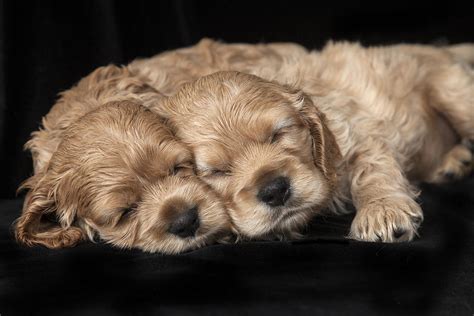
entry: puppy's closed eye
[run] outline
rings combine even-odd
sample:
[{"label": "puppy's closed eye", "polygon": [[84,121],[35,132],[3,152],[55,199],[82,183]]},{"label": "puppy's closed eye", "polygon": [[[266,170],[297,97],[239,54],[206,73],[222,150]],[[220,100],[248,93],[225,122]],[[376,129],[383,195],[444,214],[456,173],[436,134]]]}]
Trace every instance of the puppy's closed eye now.
[{"label": "puppy's closed eye", "polygon": [[296,129],[298,124],[297,123],[293,118],[286,118],[279,120],[273,127],[271,133],[264,142],[272,144],[278,142],[288,134],[290,134]]},{"label": "puppy's closed eye", "polygon": [[294,127],[292,126],[288,126],[280,128],[278,130],[274,130],[273,132],[268,139],[268,142],[271,144],[277,143],[279,141],[286,135],[290,133]]},{"label": "puppy's closed eye", "polygon": [[231,172],[229,171],[231,170],[224,170],[215,169],[211,170],[211,175],[214,176],[218,176],[220,177],[225,176],[229,176]]},{"label": "puppy's closed eye", "polygon": [[171,174],[178,176],[189,176],[194,174],[194,165],[189,161],[185,161],[187,162],[183,162],[175,164],[172,169]]},{"label": "puppy's closed eye", "polygon": [[206,169],[200,171],[200,176],[205,177],[222,177],[229,176],[231,175],[231,171],[226,169]]},{"label": "puppy's closed eye", "polygon": [[136,212],[138,207],[138,203],[133,203],[128,206],[120,210],[121,214],[117,224],[118,225],[125,222]]}]

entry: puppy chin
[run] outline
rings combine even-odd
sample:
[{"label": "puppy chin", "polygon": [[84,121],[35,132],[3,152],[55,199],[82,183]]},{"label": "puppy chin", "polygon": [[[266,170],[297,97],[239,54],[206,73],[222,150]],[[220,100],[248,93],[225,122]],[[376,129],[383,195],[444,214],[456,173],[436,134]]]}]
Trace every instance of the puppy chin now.
[{"label": "puppy chin", "polygon": [[140,248],[148,252],[158,252],[166,254],[177,254],[194,250],[201,248],[207,245],[212,244],[217,242],[226,234],[224,230],[215,230],[212,232],[194,237],[183,238],[172,236],[167,240],[160,240],[155,243],[149,243],[141,246]]},{"label": "puppy chin", "polygon": [[228,237],[230,234],[230,227],[227,225],[221,225],[205,231],[202,229],[196,233],[196,236],[183,238],[169,234],[165,239],[163,237],[155,239],[149,237],[138,241],[134,247],[139,248],[147,252],[158,252],[166,254],[177,254],[194,250],[215,243],[219,243],[226,242]]},{"label": "puppy chin", "polygon": [[307,202],[303,206],[295,207],[282,207],[278,209],[272,209],[263,205],[259,205],[251,210],[249,214],[260,214],[260,216],[238,216],[242,211],[228,206],[228,210],[235,227],[236,232],[242,239],[257,239],[272,240],[277,239],[281,240],[290,239],[297,239],[301,237],[300,230],[317,214],[324,208],[324,204],[311,203]]}]

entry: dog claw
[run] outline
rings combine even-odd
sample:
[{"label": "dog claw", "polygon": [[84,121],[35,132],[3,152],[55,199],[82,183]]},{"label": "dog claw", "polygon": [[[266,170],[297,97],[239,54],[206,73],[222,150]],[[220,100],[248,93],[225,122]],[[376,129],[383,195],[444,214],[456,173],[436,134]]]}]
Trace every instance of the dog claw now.
[{"label": "dog claw", "polygon": [[460,162],[465,166],[469,166],[471,163],[472,162],[468,160],[464,160]]},{"label": "dog claw", "polygon": [[412,222],[417,226],[419,226],[422,222],[422,218],[417,216],[412,216]]}]

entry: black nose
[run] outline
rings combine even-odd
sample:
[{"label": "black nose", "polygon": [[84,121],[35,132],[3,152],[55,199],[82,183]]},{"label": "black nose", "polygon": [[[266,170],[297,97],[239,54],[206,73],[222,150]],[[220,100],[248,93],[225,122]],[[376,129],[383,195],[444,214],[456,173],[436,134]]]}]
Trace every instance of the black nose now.
[{"label": "black nose", "polygon": [[262,186],[259,191],[257,195],[258,199],[263,202],[272,207],[280,206],[284,205],[291,195],[291,191],[290,182],[288,178],[284,177],[277,177]]},{"label": "black nose", "polygon": [[194,236],[196,232],[200,225],[199,219],[198,208],[194,207],[179,215],[170,226],[168,230],[171,233],[182,238]]}]

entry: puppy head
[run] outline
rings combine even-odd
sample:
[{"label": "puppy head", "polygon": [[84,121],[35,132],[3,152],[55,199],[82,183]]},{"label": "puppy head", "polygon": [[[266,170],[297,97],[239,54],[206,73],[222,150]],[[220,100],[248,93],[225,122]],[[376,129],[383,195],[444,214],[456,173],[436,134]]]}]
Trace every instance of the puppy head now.
[{"label": "puppy head", "polygon": [[[152,252],[176,253],[195,248],[211,242],[222,235],[228,227],[229,219],[221,201],[207,185],[194,176],[194,167],[191,153],[182,143],[178,142],[162,122],[160,117],[142,106],[126,102],[107,104],[81,118],[69,128],[45,170],[29,179],[24,186],[29,189],[25,202],[22,216],[16,221],[16,236],[19,241],[28,245],[39,244],[52,248],[71,246],[86,238],[93,240],[95,235],[116,246],[126,248],[138,248]],[[48,216],[56,219],[56,223],[47,221]]]},{"label": "puppy head", "polygon": [[253,238],[290,236],[316,212],[327,205],[336,182],[335,166],[340,156],[334,137],[325,124],[325,116],[319,112],[310,99],[301,92],[254,76],[236,72],[220,72],[202,78],[191,84],[186,85],[157,110],[175,126],[179,137],[193,149],[199,176],[219,192],[224,199],[236,229],[244,236]]}]

